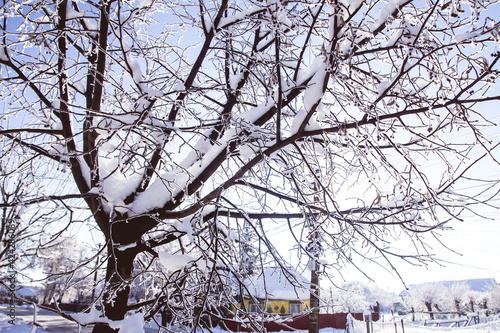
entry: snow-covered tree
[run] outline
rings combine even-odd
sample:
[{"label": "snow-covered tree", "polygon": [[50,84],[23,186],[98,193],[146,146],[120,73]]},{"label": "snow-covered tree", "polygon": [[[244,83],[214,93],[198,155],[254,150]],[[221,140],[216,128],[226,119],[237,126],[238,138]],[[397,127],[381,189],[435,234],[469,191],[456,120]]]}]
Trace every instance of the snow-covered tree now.
[{"label": "snow-covered tree", "polygon": [[467,297],[467,295],[470,291],[470,287],[466,283],[462,282],[463,283],[456,283],[451,285],[446,292],[448,307],[451,311],[455,311],[461,315],[465,314],[464,303]]},{"label": "snow-covered tree", "polygon": [[[0,248],[0,280],[6,280],[6,274],[10,275],[17,270],[16,279],[17,284],[29,282],[26,278],[26,270],[36,267],[37,255],[38,251],[50,248],[52,244],[51,240],[54,235],[58,235],[60,230],[66,228],[63,224],[56,229],[52,229],[50,234],[46,233],[47,228],[53,227],[52,222],[64,219],[68,213],[66,209],[57,211],[54,207],[47,207],[43,205],[36,207],[23,205],[24,201],[39,195],[38,188],[41,184],[32,170],[32,166],[28,164],[18,166],[17,153],[13,153],[14,149],[3,146],[2,155],[0,155]],[[16,166],[15,172],[12,172],[13,162]],[[63,239],[59,236],[58,242]]]},{"label": "snow-covered tree", "polygon": [[367,299],[367,296],[364,292],[363,286],[358,283],[348,283],[343,285],[339,288],[331,288],[328,296],[328,306],[332,307],[333,312],[352,312],[360,310],[364,310],[368,308],[370,303]]},{"label": "snow-covered tree", "polygon": [[[250,239],[259,239],[255,246],[286,271],[287,265],[275,246],[289,242],[300,258],[311,256],[305,250],[312,234],[321,248],[325,274],[351,263],[359,266],[360,259],[380,261],[395,270],[398,259],[415,263],[428,263],[432,254],[424,235],[435,236],[437,231],[491,200],[498,191],[499,182],[483,173],[477,178],[473,170],[495,164],[498,138],[486,129],[496,121],[490,109],[498,99],[498,27],[493,0],[480,2],[387,0],[244,1],[86,0],[3,1],[0,28],[0,91],[3,113],[0,130],[2,155],[12,157],[1,178],[28,168],[38,188],[26,198],[4,201],[1,207],[21,207],[43,210],[44,217],[64,213],[43,229],[52,241],[65,231],[76,233],[75,224],[100,233],[107,257],[104,291],[99,297],[106,318],[98,319],[93,332],[114,332],[107,320],[122,320],[129,310],[138,310],[147,321],[161,309],[168,308],[173,321],[195,329],[205,314],[221,317],[241,291],[240,244]],[[130,288],[137,276],[134,266],[148,273],[158,259],[162,266],[163,286],[147,300],[129,303]],[[135,265],[139,254],[147,256],[146,265]],[[254,237],[239,235],[245,223]],[[274,229],[284,226],[279,235],[272,237]],[[176,243],[174,253],[163,246]],[[300,283],[291,273],[287,276],[294,283]]]},{"label": "snow-covered tree", "polygon": [[492,288],[489,299],[489,309],[490,309],[495,313],[496,313],[500,312],[500,284],[498,284]]},{"label": "snow-covered tree", "polygon": [[[0,212],[1,216],[0,223],[0,267],[5,268],[10,266],[14,267],[15,261],[17,260],[18,252],[15,248],[19,246],[20,239],[24,228],[20,224],[20,207],[10,207],[4,206]],[[3,203],[11,201],[15,198],[22,198],[26,192],[26,188],[30,188],[23,182],[24,178],[22,174],[18,178],[4,177],[1,179],[0,188],[1,202]],[[3,164],[0,160],[0,172],[3,173]]]},{"label": "snow-covered tree", "polygon": [[487,308],[487,304],[488,292],[483,292],[471,290],[470,289],[466,295],[464,304],[467,311],[468,312],[476,312],[480,310],[480,309],[484,309]]},{"label": "snow-covered tree", "polygon": [[398,298],[394,295],[380,288],[374,284],[366,284],[359,282],[348,282],[339,287],[330,288],[323,297],[325,299],[326,307],[333,312],[350,312],[358,310],[374,309],[374,306],[378,307],[380,312],[388,311],[392,308],[393,304]]},{"label": "snow-covered tree", "polygon": [[421,311],[425,312],[429,312],[431,319],[434,319],[434,315],[433,312],[439,312],[447,310],[445,307],[447,303],[446,300],[448,294],[447,289],[442,283],[424,283],[424,284],[413,286],[409,290],[409,295],[406,301],[407,307],[413,309],[418,312]]},{"label": "snow-covered tree", "polygon": [[243,223],[243,227],[238,232],[239,236],[242,241],[239,242],[239,257],[238,261],[239,265],[239,272],[243,278],[256,273],[254,268],[259,266],[259,259],[263,259],[263,252],[259,250],[259,241],[251,227],[248,223]]},{"label": "snow-covered tree", "polygon": [[393,308],[395,302],[399,301],[399,297],[392,293],[384,289],[379,287],[376,283],[370,283],[366,284],[364,290],[367,295],[367,299],[370,303],[371,308],[374,309],[377,305],[380,312],[390,312]]},{"label": "snow-covered tree", "polygon": [[417,311],[432,312],[451,312],[463,317],[466,313],[475,312],[480,310],[495,311],[495,287],[493,286],[484,291],[480,291],[472,290],[467,281],[458,281],[455,283],[427,283],[410,287],[408,291],[408,297],[406,297],[406,306]]},{"label": "snow-covered tree", "polygon": [[66,303],[73,302],[84,303],[84,298],[88,300],[93,290],[92,286],[94,275],[96,268],[96,258],[86,256],[88,248],[75,239],[67,238],[58,241],[50,246],[39,250],[37,255],[38,261],[41,271],[45,276],[43,294],[41,297],[43,304],[51,304],[55,302]]}]

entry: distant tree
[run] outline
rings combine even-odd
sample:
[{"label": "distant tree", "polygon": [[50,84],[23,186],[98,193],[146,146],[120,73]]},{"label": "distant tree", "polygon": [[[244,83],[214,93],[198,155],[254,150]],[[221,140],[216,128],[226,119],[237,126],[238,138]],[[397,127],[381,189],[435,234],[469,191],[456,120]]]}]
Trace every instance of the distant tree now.
[{"label": "distant tree", "polygon": [[44,284],[42,299],[42,303],[46,305],[55,304],[53,303],[83,302],[84,298],[89,300],[92,292],[92,288],[94,273],[97,268],[95,266],[96,258],[86,256],[86,248],[75,239],[61,239],[47,248],[39,250],[38,255],[38,263],[46,277]]},{"label": "distant tree", "polygon": [[491,291],[489,292],[483,292],[478,299],[478,305],[479,309],[484,310],[487,312],[489,311],[489,303],[491,295]]},{"label": "distant tree", "polygon": [[489,302],[489,307],[492,311],[496,313],[500,312],[500,285],[498,284],[495,286],[493,286],[492,290],[491,290]]},{"label": "distant tree", "polygon": [[410,287],[408,300],[406,305],[409,307],[414,307],[416,311],[438,311],[455,312],[459,315],[465,315],[466,313],[473,312],[480,310],[495,311],[495,303],[496,291],[494,286],[489,290],[482,292],[471,290],[470,286],[464,282],[458,282],[447,286],[441,283],[427,283],[411,288]]},{"label": "distant tree", "polygon": [[441,312],[444,307],[447,292],[446,288],[443,284],[439,283],[426,283],[413,287],[409,289],[409,296],[407,300],[408,306],[412,308],[416,311],[422,311],[430,313],[430,318],[434,319],[434,312],[436,311]]},{"label": "distant tree", "polygon": [[448,307],[453,311],[456,311],[458,314],[463,315],[465,314],[464,307],[464,302],[471,288],[465,283],[457,283],[452,285],[448,289],[447,296],[449,303]]},{"label": "distant tree", "polygon": [[326,300],[326,307],[330,307],[333,312],[353,311],[363,309],[373,308],[376,303],[378,305],[380,312],[385,312],[390,310],[397,299],[397,296],[379,287],[373,283],[349,282],[341,285],[340,288],[332,288],[323,296]]},{"label": "distant tree", "polygon": [[364,289],[367,296],[367,301],[371,303],[372,309],[377,302],[381,313],[382,312],[388,312],[392,309],[395,302],[400,299],[393,293],[389,292],[385,289],[381,288],[375,283],[370,283],[365,285]]},{"label": "distant tree", "polygon": [[[12,264],[13,267],[19,252],[17,248],[14,252],[14,247],[19,247],[23,228],[20,224],[21,207],[15,206],[10,207],[6,206],[1,208],[0,233],[0,268],[7,268]],[[29,185],[24,182],[24,175],[17,175],[16,179],[10,179],[13,177],[5,177],[1,179],[0,189],[1,193],[1,202],[6,203],[25,196]],[[3,164],[0,160],[0,173],[3,173]],[[13,180],[15,183],[11,184]]]},{"label": "distant tree", "polygon": [[465,308],[468,312],[477,312],[478,310],[487,308],[487,299],[489,292],[484,292],[469,290],[466,295],[465,298],[464,302]]},{"label": "distant tree", "polygon": [[340,288],[331,288],[330,291],[327,295],[327,306],[331,307],[333,312],[353,312],[359,310],[363,310],[368,308],[370,303],[368,299],[369,295],[365,292],[364,285],[358,282],[344,283]]},{"label": "distant tree", "polygon": [[[95,302],[102,303],[103,317],[95,322],[94,333],[115,332],[107,320],[121,321],[129,311],[136,310],[147,320],[166,307],[181,330],[195,330],[206,313],[221,318],[245,287],[238,284],[246,273],[238,265],[240,245],[258,238],[258,251],[269,253],[267,258],[254,264],[280,266],[291,283],[300,284],[275,246],[290,238],[300,259],[313,256],[305,250],[308,243],[322,244],[326,275],[351,263],[363,271],[362,260],[381,261],[395,271],[398,260],[423,264],[432,259],[425,235],[433,237],[450,222],[493,202],[500,187],[497,179],[473,173],[497,164],[498,136],[485,128],[495,122],[495,113],[488,110],[498,101],[498,25],[495,0],[478,2],[393,0],[387,1],[181,1],[148,0],[32,1],[3,1],[0,25],[0,93],[4,113],[0,120],[0,151],[11,162],[2,170],[1,179],[29,170],[36,190],[20,200],[11,199],[1,203],[1,208],[31,207],[49,222],[35,232],[49,245],[77,225],[99,232],[107,257],[104,291]],[[156,260],[162,265],[163,285],[145,301],[130,301],[130,291],[136,279],[155,269]],[[283,225],[290,235],[271,236],[270,229]],[[412,248],[399,251],[390,244],[410,244]],[[254,237],[240,235],[244,222]],[[136,265],[139,255],[147,256],[146,265]],[[174,252],[163,246],[176,243]]]},{"label": "distant tree", "polygon": [[[5,274],[10,275],[16,271],[16,284],[28,283],[32,282],[27,271],[36,268],[37,264],[39,251],[48,250],[53,244],[51,238],[61,233],[67,226],[62,224],[57,227],[52,222],[62,220],[69,212],[65,209],[61,211],[54,207],[42,205],[35,207],[28,205],[24,205],[25,200],[38,196],[41,184],[37,174],[33,172],[31,164],[18,166],[16,172],[12,172],[11,166],[17,163],[16,159],[18,152],[14,153],[15,148],[3,146],[0,158],[0,280],[4,280]],[[53,234],[47,234],[47,228],[52,228]],[[58,237],[60,242],[64,237]]]},{"label": "distant tree", "polygon": [[248,223],[243,223],[242,229],[238,231],[239,236],[242,241],[238,242],[239,250],[239,259],[237,260],[239,265],[239,272],[243,278],[256,273],[256,269],[259,265],[259,260],[266,260],[263,258],[264,254],[263,251],[259,251],[259,240],[256,234],[252,228]]}]

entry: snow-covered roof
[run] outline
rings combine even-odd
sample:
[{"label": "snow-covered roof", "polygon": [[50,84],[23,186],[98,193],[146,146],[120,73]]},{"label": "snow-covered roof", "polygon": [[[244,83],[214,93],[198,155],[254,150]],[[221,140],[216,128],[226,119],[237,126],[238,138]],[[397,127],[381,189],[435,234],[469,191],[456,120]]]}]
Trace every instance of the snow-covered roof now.
[{"label": "snow-covered roof", "polygon": [[[443,281],[431,282],[420,284],[416,284],[408,285],[408,290],[414,289],[426,284],[439,284],[449,288],[455,285],[463,284],[469,286],[470,290],[480,292],[485,292],[490,291],[493,286],[497,285],[496,279],[492,278],[482,278],[478,279],[457,280],[447,281]],[[400,296],[405,296],[410,294],[407,290],[403,290],[400,294]]]},{"label": "snow-covered roof", "polygon": [[304,300],[309,299],[309,281],[294,269],[288,269],[289,274],[285,275],[281,269],[282,268],[266,268],[262,274],[249,277],[244,282],[245,286],[253,297],[261,299],[286,300]]},{"label": "snow-covered roof", "polygon": [[27,286],[20,286],[17,290],[16,288],[16,293],[18,296],[25,297],[36,297],[40,292],[40,288]]}]

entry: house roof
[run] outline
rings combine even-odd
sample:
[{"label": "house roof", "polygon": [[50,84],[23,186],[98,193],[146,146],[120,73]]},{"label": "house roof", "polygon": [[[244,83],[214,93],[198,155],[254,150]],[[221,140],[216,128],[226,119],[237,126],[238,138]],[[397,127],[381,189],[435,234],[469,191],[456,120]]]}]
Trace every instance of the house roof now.
[{"label": "house roof", "polygon": [[26,286],[21,286],[16,290],[16,294],[19,296],[24,297],[36,297],[40,291],[36,289],[37,288]]},{"label": "house roof", "polygon": [[288,275],[284,274],[281,268],[267,268],[259,275],[252,276],[246,279],[244,283],[250,294],[255,297],[260,299],[289,300],[302,300],[309,299],[309,281],[294,269],[288,269]]},{"label": "house roof", "polygon": [[449,288],[455,285],[462,284],[466,285],[473,291],[481,292],[485,292],[490,291],[493,286],[497,285],[496,279],[492,278],[482,278],[480,279],[457,280],[447,281],[443,281],[431,282],[419,284],[408,285],[408,290],[403,290],[400,294],[400,296],[404,296],[409,295],[409,290],[414,289],[426,284],[439,284]]}]

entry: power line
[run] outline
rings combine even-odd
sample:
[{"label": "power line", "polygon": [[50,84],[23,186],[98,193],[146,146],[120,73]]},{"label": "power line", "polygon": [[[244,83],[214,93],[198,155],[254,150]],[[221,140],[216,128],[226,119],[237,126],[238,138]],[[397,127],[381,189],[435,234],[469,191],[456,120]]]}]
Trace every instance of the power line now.
[{"label": "power line", "polygon": [[435,261],[453,265],[458,266],[470,268],[487,271],[496,272],[500,272],[500,269],[494,269],[481,267],[465,264],[463,264],[446,260],[442,259],[435,259]]}]

